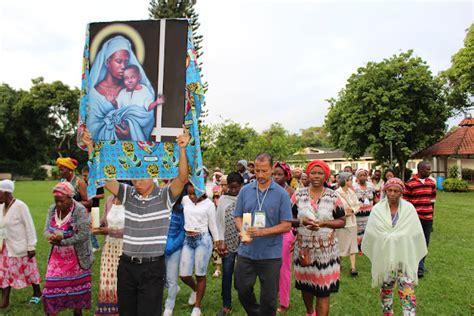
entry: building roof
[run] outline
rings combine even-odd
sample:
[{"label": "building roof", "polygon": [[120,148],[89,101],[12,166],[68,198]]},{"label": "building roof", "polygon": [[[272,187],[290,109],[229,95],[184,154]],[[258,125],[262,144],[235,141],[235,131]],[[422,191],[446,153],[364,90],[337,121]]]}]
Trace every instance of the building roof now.
[{"label": "building roof", "polygon": [[413,155],[415,157],[438,156],[461,155],[474,155],[474,118],[466,117],[461,122],[458,128],[445,136],[439,141],[433,145]]},{"label": "building roof", "polygon": [[[311,150],[305,149],[292,155],[287,158],[288,161],[299,160],[303,157],[304,159],[309,160],[313,160],[318,159],[328,161],[350,161],[353,159],[348,158],[346,153],[344,151],[332,149],[324,148],[311,148]],[[357,160],[373,160],[372,155],[366,153]]]}]

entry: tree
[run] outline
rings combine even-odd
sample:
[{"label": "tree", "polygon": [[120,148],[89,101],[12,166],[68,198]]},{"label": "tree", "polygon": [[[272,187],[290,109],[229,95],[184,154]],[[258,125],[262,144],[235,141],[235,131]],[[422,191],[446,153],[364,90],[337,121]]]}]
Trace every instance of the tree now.
[{"label": "tree", "polygon": [[300,130],[301,134],[301,138],[302,146],[305,147],[326,147],[330,146],[330,145],[327,132],[324,128],[324,127],[315,126]]},{"label": "tree", "polygon": [[447,80],[448,96],[448,103],[454,109],[462,111],[467,108],[473,106],[472,101],[474,94],[474,24],[472,24],[466,31],[467,33],[464,42],[464,47],[459,50],[451,59],[452,63],[451,67],[442,73],[442,76]]},{"label": "tree", "polygon": [[358,158],[368,151],[373,154],[378,163],[388,162],[390,158],[390,142],[393,147],[393,154],[399,165],[404,176],[406,162],[412,153],[431,144],[444,134],[446,130],[446,121],[451,115],[451,109],[447,106],[442,87],[443,83],[441,79],[433,76],[426,63],[419,57],[415,57],[411,50],[391,57],[380,62],[370,62],[364,67],[359,68],[348,80],[347,84],[337,97],[329,100],[330,106],[325,122],[332,144],[348,153],[353,158]]},{"label": "tree", "polygon": [[19,174],[28,175],[39,165],[50,162],[54,157],[64,155],[71,155],[84,162],[88,156],[75,145],[75,126],[77,121],[79,98],[79,92],[78,88],[73,89],[59,81],[45,83],[42,77],[32,80],[32,86],[29,91],[15,90],[4,84],[0,88],[0,142],[2,146],[0,153],[0,168]]},{"label": "tree", "polygon": [[243,159],[253,159],[255,155],[252,156],[252,147],[249,147],[249,143],[258,136],[257,132],[252,128],[248,127],[247,125],[243,126],[237,123],[230,121],[225,121],[224,123],[216,125],[208,126],[204,125],[201,129],[201,145],[204,163],[209,167],[217,167],[224,168],[225,172],[229,172],[235,170],[237,161]]}]

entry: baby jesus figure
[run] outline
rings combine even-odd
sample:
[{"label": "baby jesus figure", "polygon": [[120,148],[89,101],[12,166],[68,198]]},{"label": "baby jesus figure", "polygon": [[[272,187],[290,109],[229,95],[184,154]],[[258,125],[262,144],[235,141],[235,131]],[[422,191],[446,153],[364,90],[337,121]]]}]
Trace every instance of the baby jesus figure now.
[{"label": "baby jesus figure", "polygon": [[123,79],[125,88],[121,89],[116,99],[113,95],[107,96],[107,100],[113,104],[117,109],[128,106],[143,106],[147,111],[151,111],[159,105],[164,104],[166,98],[162,95],[158,95],[157,99],[153,101],[153,95],[146,86],[140,84],[141,78],[139,68],[135,65],[129,65],[124,69]]}]

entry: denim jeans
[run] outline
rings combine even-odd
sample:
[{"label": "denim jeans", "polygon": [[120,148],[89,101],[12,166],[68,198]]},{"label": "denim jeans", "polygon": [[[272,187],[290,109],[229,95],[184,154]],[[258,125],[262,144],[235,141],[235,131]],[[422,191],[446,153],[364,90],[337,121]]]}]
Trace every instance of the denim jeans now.
[{"label": "denim jeans", "polygon": [[165,302],[165,309],[173,309],[175,305],[175,302],[178,291],[178,271],[181,255],[181,248],[170,255],[165,257],[166,269],[166,286],[168,289],[168,294],[167,298]]},{"label": "denim jeans", "polygon": [[224,307],[232,308],[232,284],[234,271],[235,261],[237,254],[236,252],[229,252],[226,256],[222,257],[222,287],[221,294],[222,298],[223,306]]},{"label": "denim jeans", "polygon": [[[433,225],[433,221],[431,220],[426,220],[420,219],[420,220],[423,230],[424,233],[427,249],[430,241],[430,237]],[[422,272],[426,271],[425,270],[425,258],[427,257],[425,257],[420,261],[419,265],[418,270]]]},{"label": "denim jeans", "polygon": [[94,234],[90,233],[90,237],[91,243],[93,248],[97,249],[101,248],[100,247],[97,237]]},{"label": "denim jeans", "polygon": [[206,276],[207,272],[207,269],[212,252],[213,246],[211,237],[209,232],[201,233],[200,238],[190,237],[186,236],[182,250],[180,263],[179,268],[179,276],[193,276],[193,268],[196,276]]}]

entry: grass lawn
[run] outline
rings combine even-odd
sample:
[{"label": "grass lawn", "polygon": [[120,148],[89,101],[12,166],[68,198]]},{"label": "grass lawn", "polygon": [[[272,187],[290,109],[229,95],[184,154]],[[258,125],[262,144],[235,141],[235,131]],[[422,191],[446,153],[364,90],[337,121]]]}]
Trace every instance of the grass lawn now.
[{"label": "grass lawn", "polygon": [[[474,309],[474,198],[474,192],[466,193],[449,193],[439,192],[436,206],[434,227],[426,265],[429,270],[416,289],[418,304],[418,315],[474,315]],[[343,271],[339,293],[331,295],[331,315],[381,315],[378,298],[378,290],[370,287],[370,263],[366,257],[358,257],[359,276],[355,278],[348,277],[348,261],[343,262]],[[16,183],[15,197],[22,200],[29,206],[36,226],[38,238],[37,251],[37,259],[41,275],[44,276],[50,247],[42,236],[45,218],[48,207],[52,202],[51,189],[55,182],[40,182],[27,181]],[[12,290],[10,308],[2,313],[9,315],[43,315],[42,306],[30,307],[26,305],[32,294],[31,288],[20,290]],[[220,279],[211,278],[213,267],[211,263],[209,267],[208,283],[202,309],[204,316],[215,315],[221,306],[220,287]],[[175,315],[189,315],[192,309],[186,305],[190,290],[182,283],[175,309]],[[293,288],[291,294],[291,303],[287,315],[305,315],[305,309],[299,292]],[[95,308],[98,291],[100,253],[98,253],[93,268],[93,308]],[[246,315],[239,303],[235,290],[233,294],[234,315]],[[401,315],[398,298],[395,302],[396,315]],[[92,316],[93,310],[84,313]],[[71,312],[65,312],[61,315],[71,315]],[[104,239],[100,239],[101,245]]]}]

